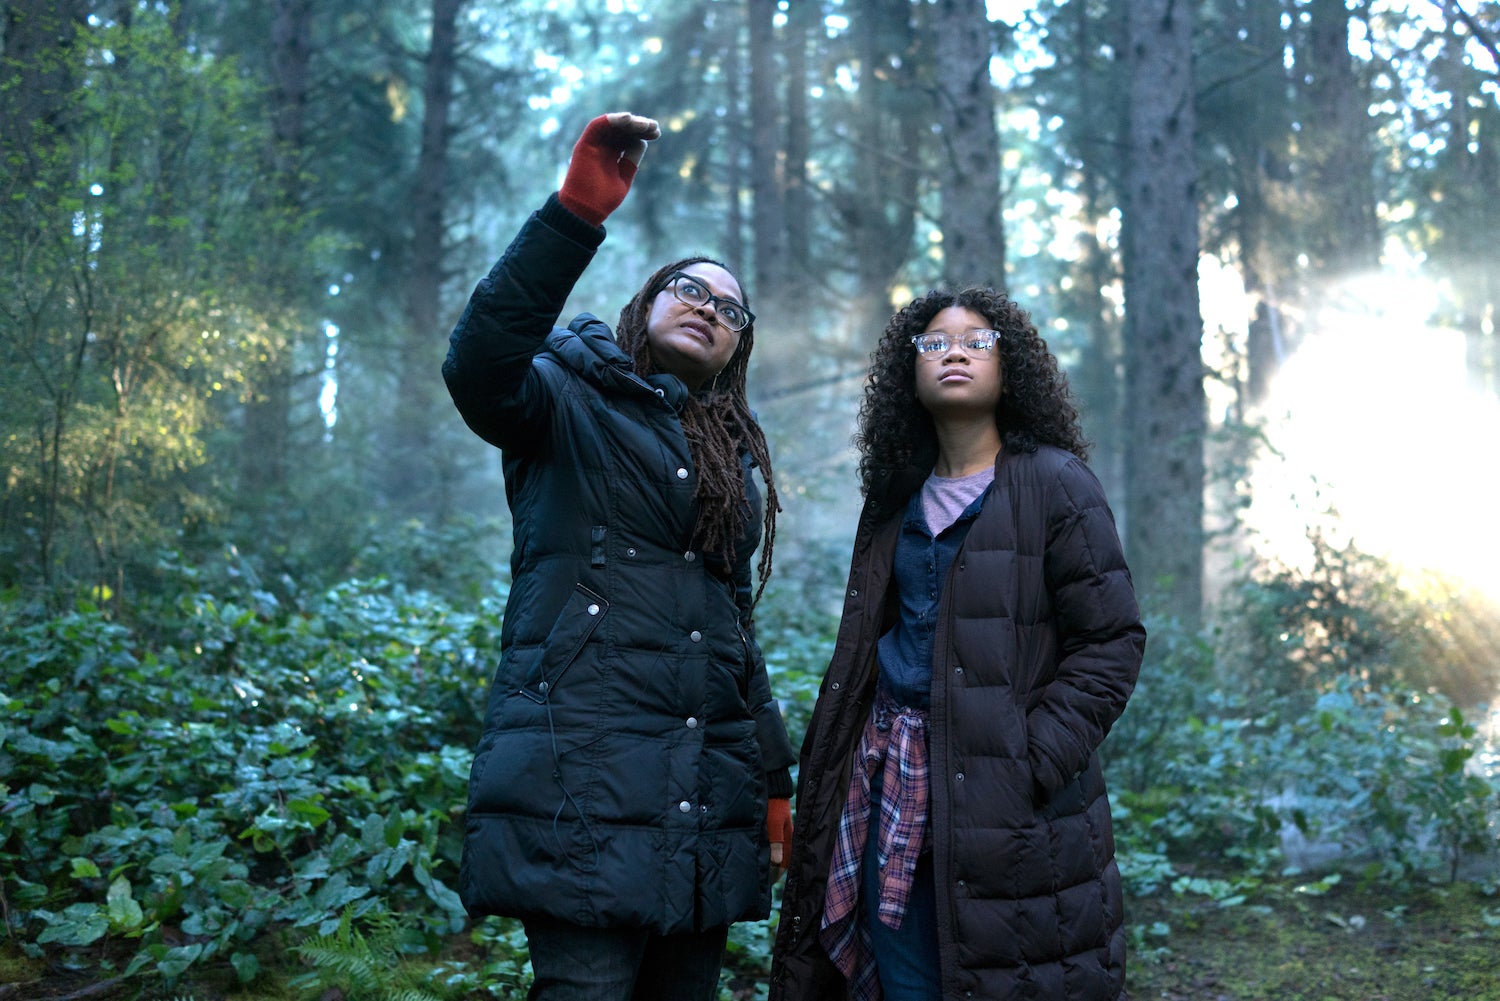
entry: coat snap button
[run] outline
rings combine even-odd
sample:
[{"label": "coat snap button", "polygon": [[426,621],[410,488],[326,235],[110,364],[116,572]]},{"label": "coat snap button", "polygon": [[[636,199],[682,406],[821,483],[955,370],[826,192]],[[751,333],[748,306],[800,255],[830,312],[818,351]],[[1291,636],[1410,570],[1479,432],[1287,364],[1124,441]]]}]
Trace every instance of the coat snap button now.
[{"label": "coat snap button", "polygon": [[702,641],[702,633],[697,630],[692,630],[689,635],[690,640],[695,643]]},{"label": "coat snap button", "polygon": [[587,608],[587,613],[592,616],[599,614],[600,610],[600,606],[596,603],[592,603]]},{"label": "coat snap button", "polygon": [[955,777],[956,782],[962,782],[965,780],[965,776],[963,772],[958,772]]},{"label": "coat snap button", "polygon": [[694,717],[688,717],[685,722],[688,729],[696,729],[698,725],[698,720]]},{"label": "coat snap button", "polygon": [[836,691],[840,690],[841,686],[840,682],[833,682],[831,685],[831,690]]},{"label": "coat snap button", "polygon": [[691,562],[695,561],[696,557],[695,552],[689,551],[684,554],[684,561]]},{"label": "coat snap button", "polygon": [[686,813],[690,812],[692,808],[690,802],[685,800],[680,802],[678,807],[681,812]]},{"label": "coat snap button", "polygon": [[637,550],[633,547],[626,549],[627,557],[635,557],[637,554]]},{"label": "coat snap button", "polygon": [[688,475],[688,472],[686,468],[677,468],[676,474],[679,479],[686,479]]}]

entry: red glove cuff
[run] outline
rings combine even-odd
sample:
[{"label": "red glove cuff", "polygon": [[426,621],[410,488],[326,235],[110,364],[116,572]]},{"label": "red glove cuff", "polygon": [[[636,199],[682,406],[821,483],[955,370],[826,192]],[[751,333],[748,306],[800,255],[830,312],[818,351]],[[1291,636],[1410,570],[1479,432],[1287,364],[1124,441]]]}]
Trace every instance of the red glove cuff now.
[{"label": "red glove cuff", "polygon": [[637,170],[637,164],[623,155],[630,144],[637,141],[622,134],[610,125],[607,116],[601,115],[591,121],[575,145],[565,178],[559,193],[559,199],[570,211],[598,227],[625,199]]},{"label": "red glove cuff", "polygon": [[773,798],[768,800],[767,821],[767,836],[770,843],[790,844],[793,836],[793,827],[790,800],[783,798]]}]

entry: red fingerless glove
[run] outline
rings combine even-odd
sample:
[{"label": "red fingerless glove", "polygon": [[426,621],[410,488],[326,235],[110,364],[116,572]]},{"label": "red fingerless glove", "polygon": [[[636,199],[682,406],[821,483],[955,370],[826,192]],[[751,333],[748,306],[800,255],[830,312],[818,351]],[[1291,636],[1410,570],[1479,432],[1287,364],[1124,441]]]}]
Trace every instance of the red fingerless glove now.
[{"label": "red fingerless glove", "polygon": [[[789,861],[793,834],[793,826],[790,800],[785,798],[772,798],[768,800],[767,821],[767,832],[768,840],[773,847],[773,867],[779,870],[785,869]],[[778,844],[782,848],[780,861],[776,862],[774,848]]]},{"label": "red fingerless glove", "polygon": [[618,132],[608,121],[607,116],[601,115],[591,121],[575,145],[559,197],[564,206],[575,214],[598,227],[625,199],[637,170],[637,164],[623,155],[627,148],[641,140]]}]

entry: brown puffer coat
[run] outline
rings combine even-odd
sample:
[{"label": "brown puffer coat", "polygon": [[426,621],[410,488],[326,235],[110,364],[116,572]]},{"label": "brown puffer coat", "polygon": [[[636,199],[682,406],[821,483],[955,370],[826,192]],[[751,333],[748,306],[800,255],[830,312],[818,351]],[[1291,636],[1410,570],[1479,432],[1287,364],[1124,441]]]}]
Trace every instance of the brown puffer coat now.
[{"label": "brown puffer coat", "polygon": [[[1068,452],[1045,446],[1034,453],[1001,453],[994,483],[950,571],[941,600],[934,650],[930,728],[931,824],[943,997],[1111,1001],[1123,994],[1125,958],[1121,889],[1106,791],[1096,750],[1126,706],[1141,664],[1146,637],[1113,519],[1099,482],[1084,463]],[[817,940],[825,887],[853,755],[875,694],[877,640],[893,622],[892,563],[903,505],[928,472],[914,469],[867,505],[859,525],[836,647],[801,751],[796,832],[775,949],[771,1001],[844,998],[847,986]]]}]

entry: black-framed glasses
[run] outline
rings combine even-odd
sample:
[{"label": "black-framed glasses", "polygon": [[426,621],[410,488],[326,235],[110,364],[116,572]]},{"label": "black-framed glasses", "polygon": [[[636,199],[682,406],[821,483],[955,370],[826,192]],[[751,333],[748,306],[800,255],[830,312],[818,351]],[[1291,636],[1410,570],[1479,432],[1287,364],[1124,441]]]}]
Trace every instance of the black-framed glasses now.
[{"label": "black-framed glasses", "polygon": [[988,358],[993,351],[999,338],[999,332],[989,329],[976,328],[965,331],[962,335],[952,335],[942,332],[927,332],[913,336],[911,340],[919,356],[925,355],[938,356],[945,354],[956,344],[970,358]]},{"label": "black-framed glasses", "polygon": [[734,332],[742,331],[754,321],[754,314],[743,305],[732,299],[716,296],[698,279],[682,271],[674,271],[666,277],[674,296],[680,301],[696,308],[712,303],[719,323]]}]

